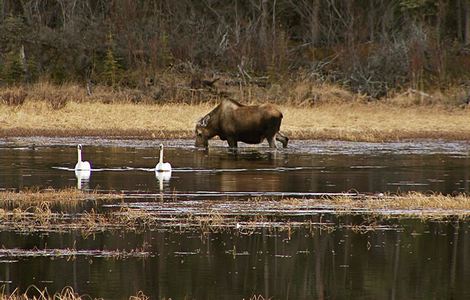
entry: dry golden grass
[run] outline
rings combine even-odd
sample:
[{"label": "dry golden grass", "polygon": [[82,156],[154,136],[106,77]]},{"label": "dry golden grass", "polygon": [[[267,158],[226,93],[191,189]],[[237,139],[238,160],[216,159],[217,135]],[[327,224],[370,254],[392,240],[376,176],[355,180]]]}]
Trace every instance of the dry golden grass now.
[{"label": "dry golden grass", "polygon": [[440,194],[427,195],[416,192],[411,192],[403,195],[387,195],[372,197],[355,198],[346,196],[340,196],[331,198],[306,200],[296,199],[286,199],[281,201],[281,203],[299,207],[307,207],[311,208],[318,207],[329,207],[340,213],[360,212],[364,211],[374,214],[410,217],[440,218],[451,216],[466,217],[470,216],[470,196],[462,194],[455,196],[448,196]]},{"label": "dry golden grass", "polygon": [[[72,102],[59,112],[49,108],[42,102],[29,102],[22,106],[15,108],[0,104],[0,136],[24,136],[35,135],[58,136],[78,136],[82,135],[103,136],[114,136],[152,138],[192,138],[195,124],[198,119],[211,110],[213,106],[206,104],[191,105],[179,104],[164,105],[81,103]],[[470,139],[470,110],[451,110],[435,107],[396,107],[384,104],[334,103],[310,107],[300,107],[285,105],[280,107],[285,117],[281,129],[293,139],[333,139],[357,141],[384,141],[420,138]]]},{"label": "dry golden grass", "polygon": [[51,189],[38,190],[34,189],[27,189],[19,191],[0,191],[0,207],[7,205],[12,205],[16,207],[27,207],[32,205],[39,206],[44,204],[48,205],[52,204],[69,205],[74,205],[78,202],[81,202],[87,200],[111,200],[122,199],[123,196],[119,194],[102,194],[95,192],[87,192],[75,189],[76,188],[68,188],[59,190]]},{"label": "dry golden grass", "polygon": [[426,209],[431,210],[460,211],[465,214],[470,214],[470,196],[462,194],[455,196],[446,196],[441,194],[429,195],[425,195],[416,192],[412,192],[405,195],[392,196],[388,197],[384,197],[384,199],[371,199],[365,200],[365,205],[372,209],[384,209],[407,210],[421,210]]},{"label": "dry golden grass", "polygon": [[415,106],[407,108],[377,103],[372,104],[356,103],[347,104],[341,103],[334,103],[321,105],[311,108],[287,106],[282,108],[285,118],[281,129],[295,138],[335,139],[357,141],[385,141],[405,139],[421,138],[470,139],[470,110],[450,110],[439,107]]},{"label": "dry golden grass", "polygon": [[0,227],[4,230],[15,230],[23,232],[38,231],[59,231],[76,230],[85,235],[106,231],[126,231],[139,232],[161,228],[165,228],[177,230],[199,230],[203,233],[239,229],[245,234],[250,234],[260,228],[275,228],[289,231],[293,228],[307,227],[325,229],[333,229],[335,225],[331,223],[311,223],[311,219],[299,220],[289,220],[290,213],[297,215],[304,210],[312,210],[320,212],[326,208],[333,211],[337,214],[362,214],[366,216],[375,216],[401,218],[441,219],[451,217],[466,218],[470,217],[470,196],[466,195],[449,196],[439,195],[426,195],[419,193],[409,193],[401,195],[394,195],[351,197],[343,196],[339,197],[316,199],[283,199],[279,201],[268,198],[264,199],[258,198],[248,201],[227,201],[222,207],[219,201],[206,201],[202,203],[184,204],[173,201],[169,202],[155,203],[155,207],[151,210],[129,207],[123,202],[120,209],[102,210],[91,208],[79,213],[68,214],[67,210],[56,211],[50,210],[51,202],[37,201],[26,208],[18,207],[10,207],[0,208]]},{"label": "dry golden grass", "polygon": [[[281,129],[293,139],[335,139],[357,141],[385,141],[421,138],[470,139],[470,109],[454,106],[434,105],[410,105],[418,96],[410,93],[379,102],[368,103],[359,95],[353,95],[337,87],[324,84],[316,86],[301,84],[293,87],[285,101],[278,100],[283,96],[269,90],[259,95],[253,91],[240,91],[240,97],[244,103],[258,103],[269,101],[284,103],[279,105],[285,116]],[[181,104],[160,102],[160,104],[132,104],[123,93],[114,93],[104,88],[91,99],[87,98],[83,88],[72,86],[55,88],[47,84],[36,84],[23,105],[14,105],[0,104],[0,136],[27,136],[34,135],[57,136],[103,136],[149,138],[192,138],[196,121],[213,108],[215,104]],[[65,106],[56,110],[50,103],[54,95],[65,95],[67,99]],[[98,101],[113,96],[117,97],[116,101]]]},{"label": "dry golden grass", "polygon": [[60,292],[55,293],[51,296],[47,290],[47,289],[42,290],[37,287],[33,285],[27,288],[25,292],[21,293],[18,288],[14,290],[11,294],[7,294],[0,290],[0,300],[27,300],[31,299],[36,300],[50,300],[54,299],[61,300],[72,300],[91,299],[88,296],[84,297],[80,296],[76,293],[75,293],[71,287],[66,287]]}]

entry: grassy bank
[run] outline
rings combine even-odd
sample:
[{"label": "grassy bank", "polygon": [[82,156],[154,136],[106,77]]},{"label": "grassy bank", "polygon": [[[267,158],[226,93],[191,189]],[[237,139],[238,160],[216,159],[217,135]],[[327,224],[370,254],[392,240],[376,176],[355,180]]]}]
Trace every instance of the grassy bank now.
[{"label": "grassy bank", "polygon": [[[156,138],[192,138],[196,120],[212,109],[213,105],[205,104],[188,105],[184,104],[153,105],[145,104],[128,104],[78,103],[72,102],[59,111],[51,109],[43,102],[30,102],[18,107],[0,105],[0,136],[31,136],[35,135],[54,136],[90,136]],[[385,104],[339,103],[332,103],[309,107],[301,107],[290,105],[280,105],[285,117],[281,129],[293,139],[335,139],[357,141],[384,141],[421,138],[470,139],[470,110],[452,110],[435,107],[397,107]]]},{"label": "grassy bank", "polygon": [[[57,87],[45,84],[32,86],[30,90],[22,88],[0,90],[0,131],[0,136],[93,136],[149,138],[192,138],[196,121],[208,112],[223,98],[219,91],[186,90],[176,93],[173,98],[157,101],[147,100],[137,103],[132,102],[132,95],[140,91],[125,91],[117,92],[101,87],[89,98],[83,88],[72,86]],[[470,109],[461,105],[446,105],[443,101],[451,96],[404,93],[382,101],[368,102],[359,95],[354,95],[337,87],[326,85],[311,86],[305,83],[290,86],[286,92],[282,87],[266,89],[252,87],[239,90],[227,88],[223,91],[244,103],[255,103],[272,102],[277,103],[284,115],[281,130],[294,139],[333,139],[357,141],[386,141],[425,138],[456,139],[470,139]],[[199,92],[197,97],[185,102],[181,99]]]}]

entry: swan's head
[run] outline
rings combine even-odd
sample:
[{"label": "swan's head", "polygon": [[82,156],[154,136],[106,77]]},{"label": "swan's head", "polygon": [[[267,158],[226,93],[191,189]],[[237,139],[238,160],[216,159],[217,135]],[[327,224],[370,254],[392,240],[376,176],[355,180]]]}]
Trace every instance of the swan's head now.
[{"label": "swan's head", "polygon": [[81,151],[82,150],[82,146],[83,145],[79,144],[77,145],[77,149]]},{"label": "swan's head", "polygon": [[159,147],[160,150],[163,150],[163,144],[160,144]]}]

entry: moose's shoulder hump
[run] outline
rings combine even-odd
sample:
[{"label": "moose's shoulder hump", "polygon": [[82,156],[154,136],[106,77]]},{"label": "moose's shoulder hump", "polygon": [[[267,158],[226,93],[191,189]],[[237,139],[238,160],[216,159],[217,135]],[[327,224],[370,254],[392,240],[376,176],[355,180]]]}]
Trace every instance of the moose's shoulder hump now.
[{"label": "moose's shoulder hump", "polygon": [[234,108],[246,106],[232,99],[223,99],[220,105],[226,107],[232,107]]},{"label": "moose's shoulder hump", "polygon": [[269,103],[264,103],[266,104],[259,105],[261,106],[259,107],[268,112],[272,115],[279,116],[282,118],[282,113],[279,108],[279,107],[273,104]]}]

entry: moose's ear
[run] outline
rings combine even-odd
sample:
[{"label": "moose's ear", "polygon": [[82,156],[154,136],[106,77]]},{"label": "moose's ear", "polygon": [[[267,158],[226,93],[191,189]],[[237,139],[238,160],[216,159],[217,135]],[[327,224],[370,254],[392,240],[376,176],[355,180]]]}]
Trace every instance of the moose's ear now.
[{"label": "moose's ear", "polygon": [[209,118],[210,120],[210,115],[206,115],[206,116],[200,119],[198,123],[198,125],[200,125],[202,127],[206,127],[208,124]]}]

